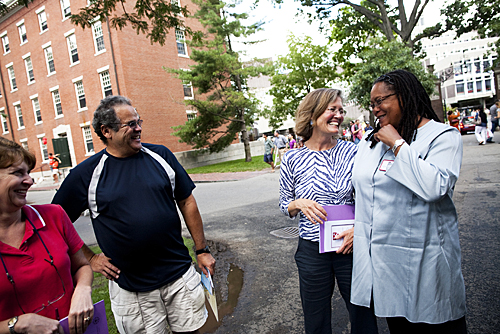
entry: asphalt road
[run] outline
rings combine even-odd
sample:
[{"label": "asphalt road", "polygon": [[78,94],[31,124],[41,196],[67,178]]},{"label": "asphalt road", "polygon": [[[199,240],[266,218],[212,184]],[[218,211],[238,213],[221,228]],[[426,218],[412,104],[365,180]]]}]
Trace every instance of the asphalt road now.
[{"label": "asphalt road", "polygon": [[[304,332],[298,285],[298,275],[293,257],[298,239],[284,239],[271,236],[270,231],[297,224],[282,215],[278,208],[278,173],[269,173],[251,179],[232,182],[198,184],[194,192],[203,217],[206,236],[213,244],[218,262],[215,280],[219,295],[221,324],[212,326],[204,332],[250,334],[279,334]],[[462,265],[466,286],[468,314],[467,319],[469,334],[500,333],[500,215],[499,211],[500,161],[500,145],[496,143],[478,147],[473,134],[462,136],[464,144],[464,157],[460,177],[455,190],[454,199],[459,217],[459,227],[462,252]],[[348,315],[339,293],[335,290],[333,301],[333,333],[349,333]],[[82,217],[76,226],[83,239],[91,243],[93,235],[88,217]],[[54,192],[31,192],[28,198],[32,203],[49,203]],[[379,333],[388,333],[384,319],[379,320]]]}]

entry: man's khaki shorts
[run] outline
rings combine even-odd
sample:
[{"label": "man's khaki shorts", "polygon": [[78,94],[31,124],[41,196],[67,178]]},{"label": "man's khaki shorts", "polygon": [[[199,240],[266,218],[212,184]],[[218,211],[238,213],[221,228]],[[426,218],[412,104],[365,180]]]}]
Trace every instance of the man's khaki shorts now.
[{"label": "man's khaki shorts", "polygon": [[192,265],[187,272],[179,279],[151,292],[132,292],[122,289],[113,281],[109,281],[109,291],[111,302],[111,306],[119,332],[123,334],[128,333],[139,333],[158,334],[167,333],[167,325],[175,332],[187,332],[194,331],[202,327],[207,318],[208,314],[205,308],[205,299],[200,274],[199,275]]}]

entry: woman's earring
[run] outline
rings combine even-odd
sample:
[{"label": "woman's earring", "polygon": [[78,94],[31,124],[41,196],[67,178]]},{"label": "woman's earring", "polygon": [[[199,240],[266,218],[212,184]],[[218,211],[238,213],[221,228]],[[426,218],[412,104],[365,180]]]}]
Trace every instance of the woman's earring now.
[{"label": "woman's earring", "polygon": [[313,121],[311,119],[310,123],[311,127],[313,125]]}]

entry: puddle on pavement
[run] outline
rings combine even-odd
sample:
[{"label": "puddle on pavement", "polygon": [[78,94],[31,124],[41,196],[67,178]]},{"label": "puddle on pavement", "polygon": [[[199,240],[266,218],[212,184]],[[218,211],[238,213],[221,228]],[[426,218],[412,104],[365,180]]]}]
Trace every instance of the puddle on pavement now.
[{"label": "puddle on pavement", "polygon": [[227,277],[227,300],[223,302],[220,292],[216,286],[216,295],[218,310],[219,321],[216,321],[215,317],[207,301],[205,303],[209,315],[206,323],[199,329],[200,333],[213,333],[222,324],[224,317],[232,313],[236,307],[243,284],[243,270],[234,264],[230,264],[230,268]]}]

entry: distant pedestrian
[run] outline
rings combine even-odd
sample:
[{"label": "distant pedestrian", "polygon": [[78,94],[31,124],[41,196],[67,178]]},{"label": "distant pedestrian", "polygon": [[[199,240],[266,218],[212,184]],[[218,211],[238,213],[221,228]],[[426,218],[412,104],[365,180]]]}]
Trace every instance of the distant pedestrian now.
[{"label": "distant pedestrian", "polygon": [[321,88],[310,92],[300,104],[296,113],[296,133],[306,140],[303,148],[292,150],[286,153],[281,165],[280,182],[280,210],[292,219],[298,218],[299,238],[295,259],[299,273],[300,290],[306,334],[313,333],[332,334],[332,297],[336,281],[347,308],[351,325],[351,333],[369,334],[377,332],[376,318],[368,308],[354,305],[350,302],[351,286],[353,228],[343,232],[338,236],[345,239],[337,252],[319,253],[319,226],[326,218],[325,205],[341,205],[354,203],[353,190],[351,179],[351,172],[355,155],[358,149],[355,144],[336,139],[339,135],[339,128],[344,118],[343,100],[341,90]]},{"label": "distant pedestrian", "polygon": [[487,116],[483,109],[479,107],[476,111],[475,122],[476,122],[475,129],[475,135],[479,145],[484,145],[486,144],[487,136]]},{"label": "distant pedestrian", "polygon": [[494,139],[494,133],[496,129],[499,125],[499,120],[500,116],[498,113],[500,106],[500,100],[498,100],[490,107],[491,127],[491,137],[487,139],[487,142],[492,143]]},{"label": "distant pedestrian", "polygon": [[362,127],[361,127],[359,119],[356,119],[354,122],[353,126],[351,126],[351,132],[353,140],[355,144],[358,144],[362,137]]},{"label": "distant pedestrian", "polygon": [[274,144],[278,152],[278,154],[280,162],[281,163],[283,156],[286,150],[288,141],[285,136],[281,135],[277,130],[274,133]]},{"label": "distant pedestrian", "polygon": [[52,153],[49,153],[49,164],[54,182],[54,183],[58,183],[59,182],[58,175],[59,177],[59,172],[58,168],[60,161],[58,157],[53,155]]},{"label": "distant pedestrian", "polygon": [[297,148],[296,140],[294,138],[292,134],[288,134],[288,141],[289,139],[288,145],[289,149],[292,149]]},{"label": "distant pedestrian", "polygon": [[265,134],[263,134],[264,142],[264,150],[265,148],[264,157],[264,161],[272,167],[272,172],[274,173],[275,172],[275,168],[273,160],[274,146],[274,145],[270,138]]}]

